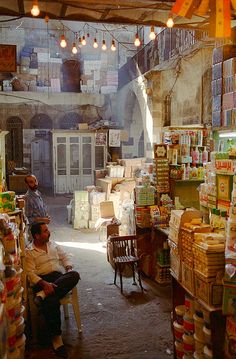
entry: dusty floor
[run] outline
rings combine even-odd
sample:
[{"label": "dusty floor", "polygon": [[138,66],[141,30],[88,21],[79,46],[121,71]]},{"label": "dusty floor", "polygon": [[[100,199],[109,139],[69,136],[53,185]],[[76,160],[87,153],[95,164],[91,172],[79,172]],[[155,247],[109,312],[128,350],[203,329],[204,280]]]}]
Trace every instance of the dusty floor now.
[{"label": "dusty floor", "polygon": [[[67,214],[66,205],[69,204],[70,198],[65,196],[53,197],[45,197],[52,220],[50,225],[51,237],[62,244],[65,250],[72,254],[75,267],[80,273],[81,277],[78,288],[80,301],[81,318],[83,326],[83,333],[79,337],[73,314],[70,307],[70,319],[66,321],[62,318],[63,328],[63,338],[69,354],[69,359],[164,359],[173,357],[172,338],[170,320],[171,305],[170,300],[170,287],[157,285],[144,278],[143,283],[145,290],[143,295],[138,285],[133,287],[131,278],[124,278],[124,295],[121,295],[119,287],[113,286],[113,269],[107,261],[104,244],[98,240],[98,233],[88,230],[74,230],[71,225],[67,223]],[[41,347],[28,342],[25,355],[25,359],[35,359],[40,358],[51,359],[56,357],[50,347]]]}]

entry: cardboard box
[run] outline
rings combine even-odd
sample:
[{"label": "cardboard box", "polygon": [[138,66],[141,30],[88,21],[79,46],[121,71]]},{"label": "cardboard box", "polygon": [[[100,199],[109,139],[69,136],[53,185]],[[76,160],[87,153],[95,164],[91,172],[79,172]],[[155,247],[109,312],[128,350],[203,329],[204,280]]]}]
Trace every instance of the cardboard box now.
[{"label": "cardboard box", "polygon": [[115,216],[114,207],[113,202],[111,201],[105,201],[100,203],[100,209],[101,217],[104,218],[111,218]]},{"label": "cardboard box", "polygon": [[86,123],[79,123],[79,130],[87,130],[88,128],[88,124]]}]

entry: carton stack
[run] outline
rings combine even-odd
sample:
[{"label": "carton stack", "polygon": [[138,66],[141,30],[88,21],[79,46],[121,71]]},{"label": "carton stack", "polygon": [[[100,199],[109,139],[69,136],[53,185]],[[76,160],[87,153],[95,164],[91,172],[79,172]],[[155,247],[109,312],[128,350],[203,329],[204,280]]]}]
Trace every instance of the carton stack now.
[{"label": "carton stack", "polygon": [[89,193],[90,212],[89,227],[91,229],[95,228],[95,224],[97,220],[101,217],[100,208],[100,203],[105,201],[106,199],[106,193],[104,192],[97,192],[93,191]]},{"label": "carton stack", "polygon": [[74,203],[73,201],[74,207],[74,224],[73,222],[74,229],[87,228],[88,228],[89,214],[90,210],[89,203],[88,191],[74,191]]},{"label": "carton stack", "polygon": [[212,79],[212,126],[217,127],[231,125],[232,123],[232,114],[236,112],[234,110],[234,106],[236,109],[235,97],[234,93],[235,89],[235,60],[231,59],[236,56],[236,45],[225,45],[215,48],[213,51]]},{"label": "carton stack", "polygon": [[124,172],[124,177],[129,177],[127,178],[133,177],[135,176],[135,172],[142,169],[145,163],[146,159],[144,158],[136,158],[132,159],[118,159],[117,163],[125,167]]}]

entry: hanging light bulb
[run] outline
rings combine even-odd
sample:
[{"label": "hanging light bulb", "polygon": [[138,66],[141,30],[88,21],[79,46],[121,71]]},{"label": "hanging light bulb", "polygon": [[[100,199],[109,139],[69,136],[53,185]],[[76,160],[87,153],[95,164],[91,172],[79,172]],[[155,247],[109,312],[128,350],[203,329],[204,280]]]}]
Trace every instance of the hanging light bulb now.
[{"label": "hanging light bulb", "polygon": [[104,39],[102,42],[102,50],[106,51],[107,49],[107,47]]},{"label": "hanging light bulb", "polygon": [[72,52],[73,54],[77,54],[78,51],[76,47],[76,43],[74,41],[72,48]]},{"label": "hanging light bulb", "polygon": [[141,44],[138,33],[137,32],[135,36],[134,45],[137,47],[139,47]]},{"label": "hanging light bulb", "polygon": [[151,26],[150,32],[149,36],[150,40],[155,40],[156,36],[154,26]]},{"label": "hanging light bulb", "polygon": [[94,40],[93,46],[94,48],[98,48],[98,46],[97,39],[95,37]]},{"label": "hanging light bulb", "polygon": [[89,32],[88,34],[87,32],[87,38],[91,37],[90,36]]},{"label": "hanging light bulb", "polygon": [[111,49],[112,51],[116,51],[116,49],[115,40],[112,40]]},{"label": "hanging light bulb", "polygon": [[46,14],[44,19],[45,23],[48,23],[49,21],[49,16]]},{"label": "hanging light bulb", "polygon": [[33,5],[31,9],[31,12],[32,16],[36,17],[40,14],[40,10],[38,4],[38,0],[34,0]]},{"label": "hanging light bulb", "polygon": [[60,38],[60,45],[63,49],[64,48],[67,46],[66,38],[65,40],[65,36],[63,33]]},{"label": "hanging light bulb", "polygon": [[168,28],[172,28],[174,25],[174,23],[172,15],[170,15],[166,23],[166,25]]},{"label": "hanging light bulb", "polygon": [[82,38],[81,44],[84,46],[86,45],[86,40],[84,35]]}]

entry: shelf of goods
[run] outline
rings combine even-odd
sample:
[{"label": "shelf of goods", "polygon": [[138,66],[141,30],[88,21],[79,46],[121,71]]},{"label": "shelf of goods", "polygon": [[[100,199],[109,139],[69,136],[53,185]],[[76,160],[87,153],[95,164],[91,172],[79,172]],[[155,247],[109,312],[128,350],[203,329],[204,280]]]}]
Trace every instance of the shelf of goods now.
[{"label": "shelf of goods", "polygon": [[[203,357],[219,359],[224,357],[225,318],[222,315],[222,301],[223,289],[222,280],[224,273],[224,236],[220,234],[211,232],[212,228],[208,225],[203,224],[201,220],[201,212],[197,211],[171,211],[170,230],[168,242],[170,247],[170,260],[172,279],[172,289],[174,342],[175,358],[182,358],[183,354],[197,357]],[[182,310],[182,316],[178,314]]]},{"label": "shelf of goods", "polygon": [[236,122],[235,99],[235,90],[236,58],[236,48],[234,44],[230,45],[229,44],[213,49],[212,70],[212,128],[221,130],[228,127],[235,126]]},{"label": "shelf of goods", "polygon": [[25,308],[24,304],[25,286],[25,282],[24,273],[22,267],[22,260],[24,256],[24,223],[23,212],[17,209],[12,212],[5,213],[1,213],[0,218],[0,302],[0,357],[6,359],[10,358],[19,359],[23,359],[24,357],[25,340],[26,340],[24,333],[25,325]]}]

